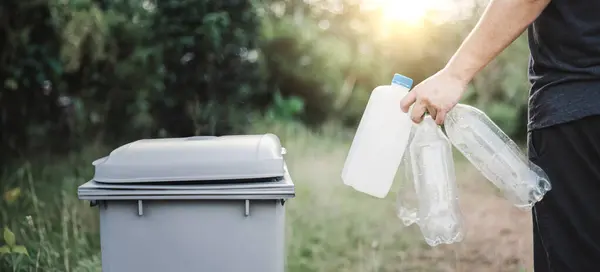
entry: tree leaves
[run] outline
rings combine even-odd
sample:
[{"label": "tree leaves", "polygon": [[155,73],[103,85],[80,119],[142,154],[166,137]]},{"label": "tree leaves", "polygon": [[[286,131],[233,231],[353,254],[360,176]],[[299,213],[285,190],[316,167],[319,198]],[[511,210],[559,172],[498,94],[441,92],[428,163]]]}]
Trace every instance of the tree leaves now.
[{"label": "tree leaves", "polygon": [[5,228],[3,233],[3,237],[6,244],[10,247],[14,247],[16,242],[14,233],[10,231],[10,229],[9,228]]},{"label": "tree leaves", "polygon": [[3,254],[7,254],[11,252],[10,248],[6,245],[5,246],[1,246],[0,249],[0,255]]},{"label": "tree leaves", "polygon": [[3,233],[3,238],[6,245],[2,246],[0,246],[0,255],[4,254],[8,254],[12,253],[21,254],[29,256],[28,252],[25,246],[16,244],[16,239],[14,233],[7,227],[5,227]]},{"label": "tree leaves", "polygon": [[19,245],[14,247],[13,246],[12,251],[13,253],[22,254],[29,256],[27,249],[23,246]]},{"label": "tree leaves", "polygon": [[9,204],[11,204],[15,202],[19,197],[21,194],[21,189],[18,187],[16,187],[5,192],[3,196],[4,200]]},{"label": "tree leaves", "polygon": [[11,90],[16,90],[18,87],[18,82],[11,78],[4,80],[4,87]]}]

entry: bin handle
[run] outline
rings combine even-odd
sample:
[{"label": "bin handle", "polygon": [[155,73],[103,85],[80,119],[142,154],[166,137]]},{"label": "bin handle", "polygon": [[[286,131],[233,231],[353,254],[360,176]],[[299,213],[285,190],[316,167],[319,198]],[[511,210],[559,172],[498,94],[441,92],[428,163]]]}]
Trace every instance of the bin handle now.
[{"label": "bin handle", "polygon": [[250,200],[246,199],[245,202],[245,215],[246,217],[250,215]]},{"label": "bin handle", "polygon": [[200,140],[207,140],[216,138],[218,136],[191,136],[193,137],[189,137],[185,140],[191,141]]}]

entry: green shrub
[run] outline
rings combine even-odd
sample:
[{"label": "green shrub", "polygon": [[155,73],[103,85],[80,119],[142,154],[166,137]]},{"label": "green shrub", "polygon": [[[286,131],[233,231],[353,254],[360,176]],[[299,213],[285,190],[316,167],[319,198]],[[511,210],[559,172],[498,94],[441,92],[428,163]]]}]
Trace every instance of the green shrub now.
[{"label": "green shrub", "polygon": [[248,111],[267,108],[274,96],[264,86],[264,72],[260,68],[258,58],[252,56],[258,47],[259,19],[250,0],[211,1],[207,0],[178,0],[141,3],[136,1],[50,0],[37,1],[33,4],[14,0],[0,2],[0,18],[9,25],[0,30],[1,39],[0,78],[2,85],[0,92],[0,154],[5,158],[18,154],[25,155],[28,150],[57,152],[70,149],[94,140],[117,144],[139,138],[234,133],[243,130],[247,121],[246,115]]}]

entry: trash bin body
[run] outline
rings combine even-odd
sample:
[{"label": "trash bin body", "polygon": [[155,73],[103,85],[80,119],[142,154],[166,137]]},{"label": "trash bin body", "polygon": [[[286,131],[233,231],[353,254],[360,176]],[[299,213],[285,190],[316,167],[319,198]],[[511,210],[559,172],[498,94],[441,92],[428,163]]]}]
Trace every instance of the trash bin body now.
[{"label": "trash bin body", "polygon": [[279,201],[271,200],[250,201],[250,214],[245,217],[243,201],[217,200],[180,200],[170,201],[152,200],[143,202],[144,215],[137,216],[138,203],[130,201],[108,201],[100,206],[102,257],[103,271],[111,272],[126,271],[284,271],[284,216],[283,207]]},{"label": "trash bin body", "polygon": [[[146,140],[142,143],[136,142],[113,151],[110,155],[95,162],[96,168],[94,179],[81,186],[78,191],[80,199],[88,200],[99,209],[102,259],[103,272],[206,271],[240,271],[283,272],[285,268],[285,204],[287,199],[294,197],[294,186],[283,161],[284,149],[280,147],[278,137],[268,134],[230,137],[194,138],[193,142],[202,141],[198,146],[194,143],[178,150],[178,144],[186,145],[189,138]],[[185,149],[188,154],[198,153],[178,161],[187,167],[173,166],[173,162],[165,162],[171,168],[158,165],[162,159],[177,155],[168,153]],[[144,173],[137,175],[131,169],[138,171],[151,166],[155,179]],[[219,154],[203,152],[215,145],[230,146],[221,149]],[[230,170],[231,178],[227,178],[229,164],[238,168]],[[244,165],[254,166],[254,169],[240,169]],[[171,147],[165,156],[164,145]],[[263,167],[263,176],[256,166]],[[173,172],[169,174],[162,174],[160,170]],[[134,158],[144,155],[140,161]],[[203,173],[208,175],[208,179],[203,178]],[[193,166],[196,170],[186,169]]]}]

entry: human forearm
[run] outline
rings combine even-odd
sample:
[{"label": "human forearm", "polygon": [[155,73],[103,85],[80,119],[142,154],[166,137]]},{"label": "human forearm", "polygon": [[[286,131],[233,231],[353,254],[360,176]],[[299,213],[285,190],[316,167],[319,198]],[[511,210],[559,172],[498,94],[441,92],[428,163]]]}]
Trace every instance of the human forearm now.
[{"label": "human forearm", "polygon": [[489,4],[478,23],[462,44],[443,70],[446,73],[466,84],[471,81],[476,74],[501,52],[507,47],[520,35],[524,32],[527,27],[543,10],[551,0],[491,0]]}]

